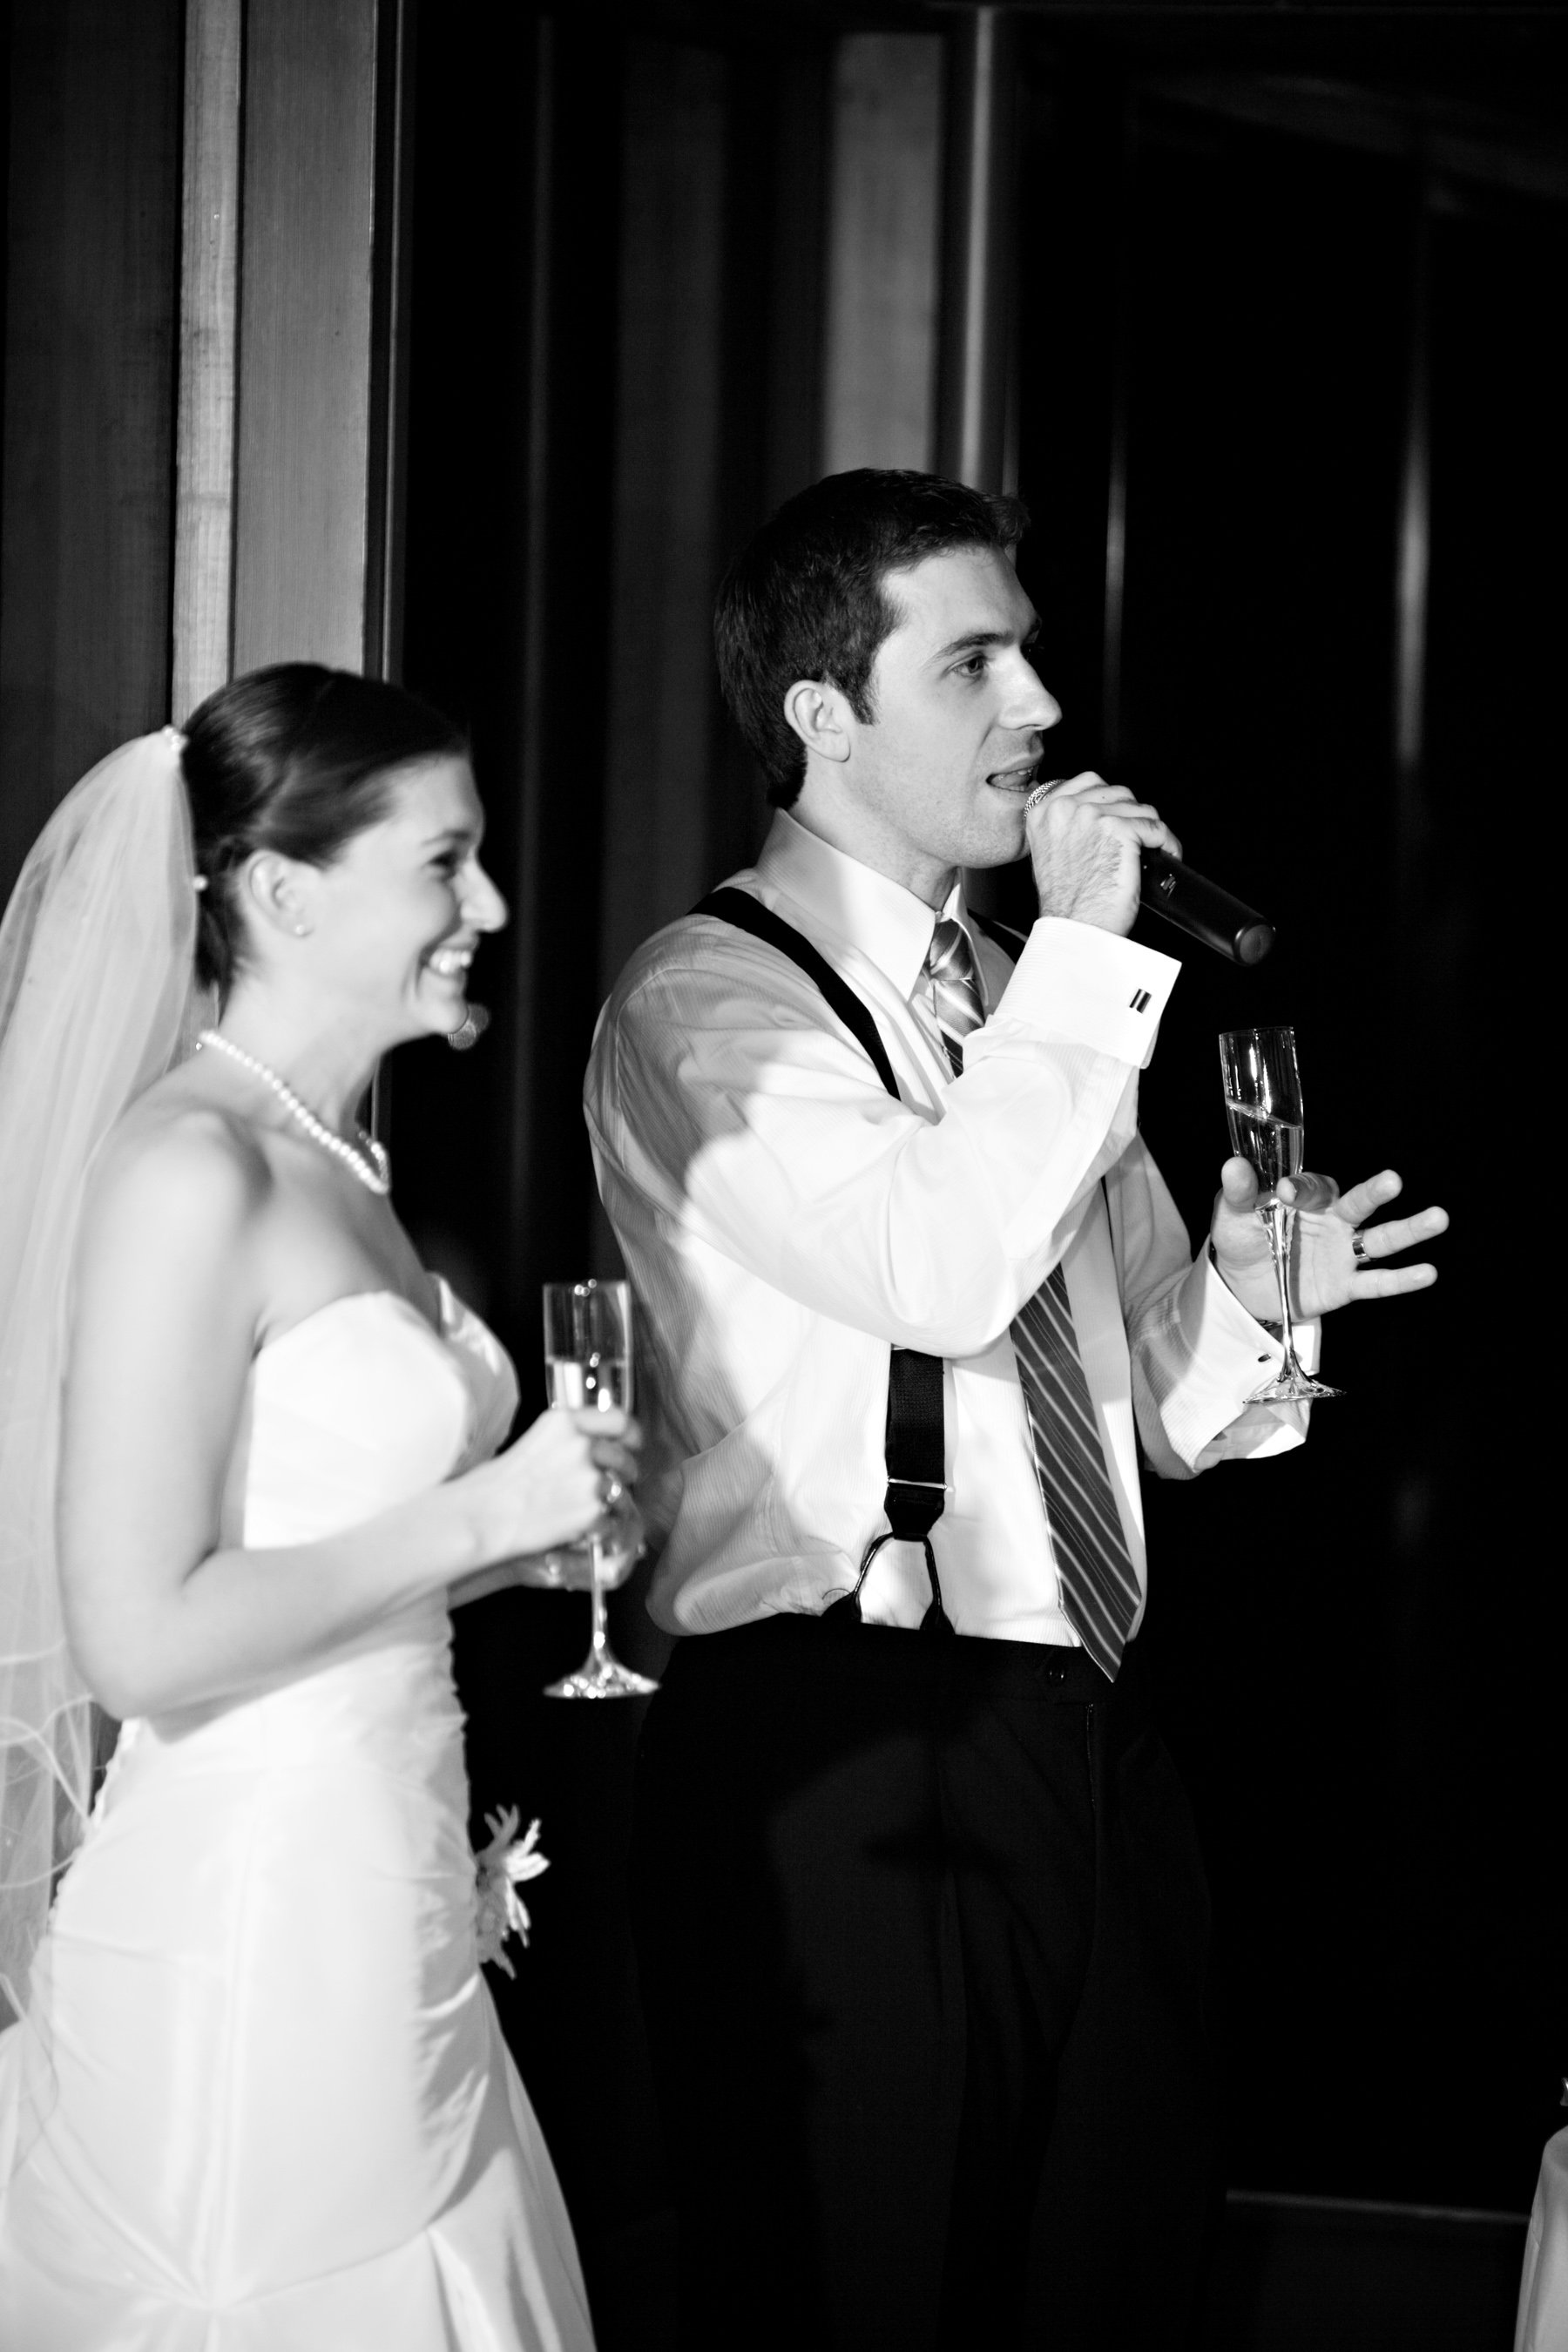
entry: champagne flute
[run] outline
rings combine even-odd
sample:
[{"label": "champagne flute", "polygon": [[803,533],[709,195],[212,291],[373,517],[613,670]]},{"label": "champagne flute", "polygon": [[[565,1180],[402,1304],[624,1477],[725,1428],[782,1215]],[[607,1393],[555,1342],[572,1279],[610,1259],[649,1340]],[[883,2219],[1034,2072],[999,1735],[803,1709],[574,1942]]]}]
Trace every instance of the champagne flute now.
[{"label": "champagne flute", "polygon": [[1283,1360],[1279,1374],[1247,1398],[1248,1402],[1315,1401],[1343,1393],[1310,1377],[1300,1363],[1293,1341],[1288,1278],[1294,1210],[1279,1196],[1279,1181],[1301,1173],[1304,1150],[1304,1117],[1294,1030],[1289,1027],[1265,1027],[1220,1034],[1218,1042],[1232,1150],[1249,1160],[1262,1187],[1257,1211],[1267,1226],[1280,1301]]},{"label": "champagne flute", "polygon": [[[630,1409],[632,1395],[632,1307],[630,1286],[626,1281],[584,1281],[542,1286],[545,1377],[552,1408]],[[613,1698],[649,1694],[658,1683],[624,1666],[612,1654],[607,1636],[605,1570],[607,1565],[640,1552],[643,1539],[641,1517],[618,1480],[611,1477],[605,1499],[605,1520],[566,1550],[588,1555],[591,1571],[592,1632],[588,1655],[580,1670],[546,1687],[545,1696],[564,1698]]]}]

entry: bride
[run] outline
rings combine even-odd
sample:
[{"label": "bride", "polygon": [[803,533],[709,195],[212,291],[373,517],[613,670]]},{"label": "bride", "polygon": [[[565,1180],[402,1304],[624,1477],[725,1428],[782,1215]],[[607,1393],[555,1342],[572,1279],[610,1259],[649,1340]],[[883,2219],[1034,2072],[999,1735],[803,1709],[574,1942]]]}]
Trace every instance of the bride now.
[{"label": "bride", "polygon": [[[539,1555],[584,1533],[635,1465],[636,1428],[620,1413],[548,1412],[500,1453],[519,1397],[511,1365],[482,1325],[421,1265],[389,1206],[386,1155],[353,1119],[377,1057],[400,1041],[459,1028],[471,956],[506,911],[479,862],[482,817],[463,740],[447,720],[393,688],[305,664],[241,677],[173,730],[124,746],[75,790],[32,852],[0,937],[0,1982],[19,2019],[0,2038],[0,2343],[22,2352],[471,2352],[592,2345],[581,2271],[554,2170],[479,1977],[459,1713],[449,1677],[449,1607],[501,1583],[557,1580]],[[109,1772],[63,1879],[57,1866],[87,1810],[92,1699],[123,1725]]]}]

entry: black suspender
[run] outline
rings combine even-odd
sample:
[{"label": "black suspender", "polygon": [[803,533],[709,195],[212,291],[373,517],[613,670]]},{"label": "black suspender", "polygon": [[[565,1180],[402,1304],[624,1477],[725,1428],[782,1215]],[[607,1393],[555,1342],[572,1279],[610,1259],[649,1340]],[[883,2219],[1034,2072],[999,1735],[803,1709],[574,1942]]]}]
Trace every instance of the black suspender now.
[{"label": "black suspender", "polygon": [[[851,1628],[860,1623],[859,1594],[873,1558],[888,1540],[920,1541],[924,1551],[932,1597],[921,1631],[951,1636],[953,1628],[943,1608],[931,1532],[943,1510],[945,1499],[945,1445],[942,1359],[894,1346],[890,1357],[885,1446],[888,1484],[883,1505],[889,1528],[868,1545],[854,1591],[831,1604],[824,1618]],[[805,973],[868,1055],[887,1093],[900,1100],[889,1059],[869,1008],[800,932],[747,893],[723,887],[709,895],[692,912],[725,920],[775,949]]]},{"label": "black suspender", "polygon": [[798,930],[749,894],[731,887],[716,888],[692,910],[695,915],[713,917],[726,921],[770,945],[789,959],[815,982],[835,1013],[852,1033],[869,1057],[886,1091],[895,1099],[900,1099],[889,1059],[869,1009],[842,977]]}]

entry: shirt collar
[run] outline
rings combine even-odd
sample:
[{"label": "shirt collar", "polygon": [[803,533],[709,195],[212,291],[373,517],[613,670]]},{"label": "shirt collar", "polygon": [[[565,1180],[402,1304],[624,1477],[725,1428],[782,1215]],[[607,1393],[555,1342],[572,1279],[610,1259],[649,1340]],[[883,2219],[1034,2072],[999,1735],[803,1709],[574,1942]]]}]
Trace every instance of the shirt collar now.
[{"label": "shirt collar", "polygon": [[[787,895],[825,926],[854,946],[882,971],[906,1000],[912,996],[921,977],[939,916],[929,905],[887,877],[827,843],[783,810],[778,810],[755,866],[760,879]],[[940,913],[968,925],[961,877]]]}]

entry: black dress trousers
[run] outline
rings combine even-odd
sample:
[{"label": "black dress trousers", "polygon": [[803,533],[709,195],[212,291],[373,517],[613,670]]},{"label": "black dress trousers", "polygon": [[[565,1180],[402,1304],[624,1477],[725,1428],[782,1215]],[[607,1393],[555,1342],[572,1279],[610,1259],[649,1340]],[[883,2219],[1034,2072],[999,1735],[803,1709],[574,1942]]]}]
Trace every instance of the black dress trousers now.
[{"label": "black dress trousers", "polygon": [[1188,1804],[1148,1710],[1134,1644],[1114,1685],[1079,1652],[788,1618],[682,1642],[649,1712],[639,1755],[633,1864],[634,1921],[643,1998],[679,2210],[680,2352],[774,2347],[821,2352],[1026,2346],[1058,2352],[1181,2345],[1194,2289],[1213,2164],[1213,2097],[1204,2015],[1209,1904]]}]

